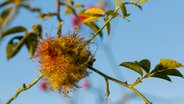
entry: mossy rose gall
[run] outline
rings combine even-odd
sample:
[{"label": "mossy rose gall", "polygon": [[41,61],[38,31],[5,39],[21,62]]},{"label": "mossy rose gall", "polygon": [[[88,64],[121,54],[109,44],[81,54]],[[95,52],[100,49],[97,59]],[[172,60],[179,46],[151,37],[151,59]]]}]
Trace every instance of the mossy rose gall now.
[{"label": "mossy rose gall", "polygon": [[45,79],[48,83],[50,85],[50,89],[54,91],[58,91],[66,95],[68,92],[72,90],[72,88],[76,87],[78,82],[80,80],[88,75],[87,68],[88,63],[91,61],[92,57],[91,52],[87,49],[90,47],[86,45],[88,44],[80,38],[76,38],[78,37],[71,35],[63,36],[63,35],[55,38],[51,37],[47,37],[46,39],[41,39],[36,50],[36,56],[38,60],[41,65],[39,71],[43,74]]}]

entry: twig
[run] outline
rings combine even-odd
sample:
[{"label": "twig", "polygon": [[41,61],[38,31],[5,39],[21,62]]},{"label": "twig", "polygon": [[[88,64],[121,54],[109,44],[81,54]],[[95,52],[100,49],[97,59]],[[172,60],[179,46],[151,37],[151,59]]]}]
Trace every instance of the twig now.
[{"label": "twig", "polygon": [[60,0],[56,0],[56,12],[58,23],[58,27],[57,31],[58,37],[61,33],[62,23],[62,20],[60,16]]},{"label": "twig", "polygon": [[146,104],[151,104],[151,102],[143,95],[137,90],[133,87],[130,85],[126,83],[128,82],[123,82],[114,78],[111,77],[107,75],[102,72],[100,72],[100,71],[96,69],[91,66],[88,66],[88,68],[92,70],[102,76],[112,81],[117,83],[130,89],[134,92],[144,100]]},{"label": "twig", "polygon": [[6,103],[6,104],[10,104],[13,100],[15,100],[20,93],[24,91],[29,89],[39,81],[43,76],[43,74],[42,74],[36,78],[33,82],[26,86],[25,82],[22,86],[22,88],[18,88],[16,92]]},{"label": "twig", "polygon": [[101,28],[92,35],[90,39],[89,39],[87,43],[89,43],[97,36],[99,32],[103,30],[103,29],[110,21],[116,17],[116,14],[120,7],[121,6],[117,7],[114,11],[114,13],[111,18],[110,18],[106,21],[105,22]]}]

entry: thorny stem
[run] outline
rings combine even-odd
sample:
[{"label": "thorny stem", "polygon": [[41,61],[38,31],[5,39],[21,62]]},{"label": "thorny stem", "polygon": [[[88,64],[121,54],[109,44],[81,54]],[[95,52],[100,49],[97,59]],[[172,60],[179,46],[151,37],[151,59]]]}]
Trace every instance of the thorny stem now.
[{"label": "thorny stem", "polygon": [[102,72],[100,72],[100,71],[96,69],[91,66],[88,66],[88,68],[92,70],[102,76],[112,81],[117,83],[130,89],[134,92],[144,100],[146,104],[151,104],[151,102],[143,95],[136,89],[132,86],[126,83],[127,82],[123,82],[119,80],[118,80],[107,75]]},{"label": "thorny stem", "polygon": [[39,81],[43,76],[43,74],[42,74],[36,78],[33,82],[26,86],[27,85],[23,84],[22,88],[18,88],[16,92],[6,103],[6,104],[10,104],[13,100],[15,100],[20,93],[24,91],[29,89]]}]

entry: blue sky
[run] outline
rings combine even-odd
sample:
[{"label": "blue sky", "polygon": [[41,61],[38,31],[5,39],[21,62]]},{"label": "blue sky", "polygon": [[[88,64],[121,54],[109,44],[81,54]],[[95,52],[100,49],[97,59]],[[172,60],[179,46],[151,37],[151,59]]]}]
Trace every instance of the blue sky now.
[{"label": "blue sky", "polygon": [[[143,4],[143,11],[138,10],[137,8],[133,8],[132,6],[128,7],[131,14],[130,18],[131,22],[120,19],[113,20],[111,26],[112,30],[110,36],[104,35],[104,39],[94,38],[98,45],[98,50],[96,56],[96,60],[94,67],[107,74],[123,81],[127,80],[130,83],[134,81],[140,75],[117,65],[124,61],[132,61],[144,59],[146,58],[151,60],[152,64],[152,68],[158,63],[161,58],[169,58],[174,59],[184,64],[184,46],[183,42],[184,36],[184,11],[183,0],[167,1],[169,0],[151,0],[150,2]],[[37,69],[39,65],[35,60],[31,60],[25,47],[21,50],[19,54],[9,61],[8,62],[5,55],[6,45],[10,38],[5,38],[0,45],[0,104],[3,104],[14,94],[18,87],[21,87],[22,83],[26,83],[27,84],[31,82],[40,74]],[[75,103],[73,104],[102,104],[99,100],[101,96],[105,96],[105,84],[104,78],[93,72],[88,78],[92,84],[92,88],[89,90],[78,89],[71,94],[71,98],[64,98],[59,94],[52,92],[44,92],[39,89],[39,83],[30,89],[20,94],[19,97],[11,104],[68,104],[69,100],[73,99]],[[172,77],[173,83],[154,78],[145,79],[142,83],[135,87],[146,96],[155,104],[184,104],[184,90],[183,92],[184,84],[184,79]],[[110,81],[110,89],[111,93],[109,97],[109,104],[118,104],[118,101],[126,94],[133,93],[130,90]],[[31,15],[28,11],[22,10],[20,15],[10,26],[19,25],[24,25],[30,30],[32,25],[37,23],[41,20],[36,19],[37,14]],[[32,4],[34,6],[42,6],[44,12],[55,11],[55,2],[52,0],[38,0],[34,0]],[[56,18],[43,22],[43,28],[45,32],[53,36],[57,28],[57,23]],[[67,16],[63,19],[68,22],[65,23],[63,29],[64,35],[71,29],[71,24],[68,20],[73,16]],[[143,101],[138,97],[130,98],[127,104],[143,104]],[[81,34],[88,34],[92,32],[86,28],[80,31]],[[95,4],[95,1],[91,0],[92,1],[82,1],[86,4]],[[184,74],[183,68],[179,70]]]}]

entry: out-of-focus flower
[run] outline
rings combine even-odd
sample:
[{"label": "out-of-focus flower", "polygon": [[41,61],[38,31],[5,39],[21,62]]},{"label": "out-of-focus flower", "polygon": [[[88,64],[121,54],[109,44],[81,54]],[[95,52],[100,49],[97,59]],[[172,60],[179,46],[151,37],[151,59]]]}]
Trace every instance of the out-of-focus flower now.
[{"label": "out-of-focus flower", "polygon": [[61,36],[56,38],[50,37],[45,38],[47,39],[41,39],[36,50],[36,55],[41,65],[39,70],[43,75],[49,86],[52,91],[59,91],[57,92],[62,93],[65,95],[77,86],[78,81],[87,76],[88,74],[87,70],[87,66],[89,62],[92,59],[90,51],[86,48],[88,47],[86,42],[84,42],[81,38],[77,38],[77,36],[75,36],[69,35],[65,36]]},{"label": "out-of-focus flower", "polygon": [[85,80],[82,86],[82,88],[84,88],[86,90],[90,88],[91,87],[90,82],[89,80]]},{"label": "out-of-focus flower", "polygon": [[84,20],[90,16],[81,15],[77,15],[77,16],[72,17],[71,21],[73,26],[75,27],[76,26],[80,26],[80,25],[82,22]]},{"label": "out-of-focus flower", "polygon": [[39,85],[40,89],[44,91],[48,90],[48,83],[44,81],[42,81]]}]

